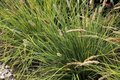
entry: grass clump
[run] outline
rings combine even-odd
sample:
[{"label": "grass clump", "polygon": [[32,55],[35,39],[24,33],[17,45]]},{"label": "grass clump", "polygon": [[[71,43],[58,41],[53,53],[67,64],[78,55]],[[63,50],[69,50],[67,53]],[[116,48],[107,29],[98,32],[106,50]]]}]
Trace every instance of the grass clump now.
[{"label": "grass clump", "polygon": [[8,0],[2,0],[0,6],[0,45],[1,43],[0,50],[1,48],[0,57],[0,61],[5,63],[9,65],[13,69],[13,73],[16,80],[101,80],[105,79],[112,80],[119,80],[120,72],[119,68],[120,62],[119,52],[120,44],[120,37],[118,27],[119,21],[118,16],[119,18],[119,13],[115,13],[109,14],[109,13],[104,17],[102,13],[99,12],[99,8],[95,8],[94,10],[90,10],[88,6],[86,1],[78,0],[41,0],[42,1],[36,0]]}]

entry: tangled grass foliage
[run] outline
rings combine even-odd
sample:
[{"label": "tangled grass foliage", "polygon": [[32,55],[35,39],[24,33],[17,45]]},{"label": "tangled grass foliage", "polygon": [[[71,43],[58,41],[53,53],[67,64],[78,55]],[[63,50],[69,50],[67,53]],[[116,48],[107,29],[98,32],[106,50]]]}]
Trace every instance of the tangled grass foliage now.
[{"label": "tangled grass foliage", "polygon": [[111,9],[110,13],[107,13],[105,17],[101,12],[101,7],[93,9],[87,4],[86,0],[30,0],[1,0],[0,3],[0,61],[10,66],[13,71],[13,75],[16,80],[105,80],[103,79],[110,80],[120,80],[120,50],[119,52],[120,46],[120,42],[119,21],[120,23],[119,17],[119,13],[114,11],[115,8]]}]

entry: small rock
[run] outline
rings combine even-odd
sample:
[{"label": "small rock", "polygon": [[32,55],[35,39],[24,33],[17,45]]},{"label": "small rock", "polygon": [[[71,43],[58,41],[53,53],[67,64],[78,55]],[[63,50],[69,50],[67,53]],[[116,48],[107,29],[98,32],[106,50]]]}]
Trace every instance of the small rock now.
[{"label": "small rock", "polygon": [[2,79],[7,80],[5,79],[10,80],[15,80],[12,73],[12,68],[11,70],[9,66],[4,64],[5,63],[0,63],[0,79]]}]

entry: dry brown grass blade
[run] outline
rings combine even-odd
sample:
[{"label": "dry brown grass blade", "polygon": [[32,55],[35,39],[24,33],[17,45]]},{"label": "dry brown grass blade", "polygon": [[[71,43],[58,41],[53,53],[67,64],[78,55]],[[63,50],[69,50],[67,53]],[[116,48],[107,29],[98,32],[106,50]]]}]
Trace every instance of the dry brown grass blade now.
[{"label": "dry brown grass blade", "polygon": [[110,74],[106,75],[105,75],[99,78],[98,80],[106,80],[109,76],[110,78]]},{"label": "dry brown grass blade", "polygon": [[120,36],[120,31],[113,31],[114,34],[119,34]]},{"label": "dry brown grass blade", "polygon": [[92,21],[95,20],[98,10],[96,7],[94,14],[93,12]]},{"label": "dry brown grass blade", "polygon": [[95,38],[99,38],[99,36],[95,35],[82,35],[78,37],[86,37]]},{"label": "dry brown grass blade", "polygon": [[104,0],[102,6],[103,7],[105,7],[106,3],[106,0]]},{"label": "dry brown grass blade", "polygon": [[89,2],[90,6],[91,11],[94,7],[94,0],[90,0]]},{"label": "dry brown grass blade", "polygon": [[3,30],[1,28],[0,30],[0,35],[2,35],[3,34]]},{"label": "dry brown grass blade", "polygon": [[22,6],[25,2],[25,0],[19,0],[19,1]]},{"label": "dry brown grass blade", "polygon": [[72,30],[67,30],[66,33],[73,32],[85,32],[87,30],[83,29],[70,29]]},{"label": "dry brown grass blade", "polygon": [[120,38],[115,38],[109,37],[111,38],[107,38],[106,41],[112,41],[110,42],[120,43]]},{"label": "dry brown grass blade", "polygon": [[96,56],[91,56],[84,60],[84,62],[90,61],[94,59],[95,59],[101,55],[94,55]]},{"label": "dry brown grass blade", "polygon": [[59,29],[58,28],[59,35],[62,36],[63,36],[63,34],[61,30]]},{"label": "dry brown grass blade", "polygon": [[68,65],[66,66],[75,65],[80,65],[82,63],[80,62],[71,62],[66,64]]},{"label": "dry brown grass blade", "polygon": [[114,30],[119,30],[117,28],[109,26],[101,26],[104,28]]},{"label": "dry brown grass blade", "polygon": [[86,66],[88,66],[92,64],[99,64],[101,62],[94,60],[90,61],[86,61],[82,63],[83,62],[75,62],[67,63],[67,66],[69,66],[73,65],[77,67]]},{"label": "dry brown grass blade", "polygon": [[116,7],[114,7],[114,10],[116,10],[120,9],[120,6]]},{"label": "dry brown grass blade", "polygon": [[113,6],[115,7],[120,6],[120,2],[118,2],[118,3]]}]

